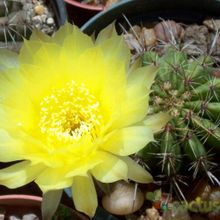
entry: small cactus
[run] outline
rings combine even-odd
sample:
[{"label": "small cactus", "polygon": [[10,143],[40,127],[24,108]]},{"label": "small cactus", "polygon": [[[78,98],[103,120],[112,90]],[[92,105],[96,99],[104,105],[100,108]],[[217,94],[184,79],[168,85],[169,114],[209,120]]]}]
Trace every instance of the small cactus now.
[{"label": "small cactus", "polygon": [[0,47],[3,48],[19,48],[19,44],[18,42],[22,40],[22,37],[28,37],[31,33],[30,29],[30,25],[26,22],[26,12],[22,10],[22,3],[18,1],[6,0],[4,0],[0,2],[0,39],[1,43]]},{"label": "small cactus", "polygon": [[[0,3],[0,48],[5,48],[10,49],[15,51],[19,51],[23,40],[23,38],[29,38],[33,29],[36,28],[40,29],[47,34],[52,34],[56,29],[55,24],[47,24],[47,19],[52,19],[53,21],[52,14],[41,4],[44,4],[40,1],[35,3],[29,3],[32,1],[26,0],[1,0]],[[34,21],[36,17],[41,20],[44,16],[45,21],[41,21],[42,23],[42,27],[37,27],[40,25]],[[47,12],[48,15],[44,14]]]},{"label": "small cactus", "polygon": [[148,146],[139,153],[147,161],[155,161],[155,155],[159,160],[158,164],[160,165],[162,174],[174,180],[174,183],[178,188],[177,179],[183,168],[188,167],[188,171],[192,171],[193,178],[196,178],[199,173],[206,173],[211,181],[219,184],[220,183],[211,171],[216,167],[216,163],[212,160],[214,156],[212,149],[219,150],[220,144],[220,130],[219,126],[220,112],[220,79],[218,79],[211,73],[214,71],[213,62],[210,56],[202,56],[195,58],[189,58],[183,50],[180,50],[175,47],[169,46],[165,53],[161,56],[152,51],[145,52],[143,56],[143,65],[154,65],[158,67],[158,72],[155,82],[152,87],[152,93],[150,102],[151,106],[149,114],[161,111],[168,111],[173,119],[166,125],[161,133],[156,136],[157,142]]}]

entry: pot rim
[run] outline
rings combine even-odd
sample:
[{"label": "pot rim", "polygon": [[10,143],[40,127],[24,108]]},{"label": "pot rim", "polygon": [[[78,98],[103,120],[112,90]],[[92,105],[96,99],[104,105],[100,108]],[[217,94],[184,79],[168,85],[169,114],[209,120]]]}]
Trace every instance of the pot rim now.
[{"label": "pot rim", "polygon": [[[160,17],[164,17],[159,13],[164,12],[165,17],[168,17],[168,19],[175,19],[178,15],[181,21],[182,16],[189,20],[198,20],[204,15],[208,16],[213,15],[213,17],[219,18],[220,0],[197,0],[193,1],[189,0],[182,1],[168,0],[157,0],[159,1],[151,0],[127,0],[123,1],[120,1],[116,4],[111,7],[107,10],[97,14],[94,16],[84,24],[82,25],[81,30],[85,33],[91,35],[93,32],[98,33],[109,24],[113,22],[123,18],[123,14],[129,18],[129,16],[133,17],[138,19],[139,14],[142,18],[147,19],[151,18],[153,14],[157,14],[157,21]],[[171,12],[176,12],[170,16],[167,14]],[[191,15],[195,12],[195,16],[191,19]],[[183,13],[179,16],[179,13],[185,11],[188,13]],[[165,2],[167,4],[161,4]],[[200,4],[197,3],[200,2]]]},{"label": "pot rim", "polygon": [[12,194],[10,195],[0,195],[0,201],[3,200],[10,200],[12,199],[21,200],[19,199],[24,200],[32,200],[41,202],[42,201],[42,197],[30,195],[20,194]]},{"label": "pot rim", "polygon": [[65,2],[71,5],[84,9],[96,11],[102,11],[104,10],[104,6],[95,6],[83,3],[73,0],[65,0]]},{"label": "pot rim", "polygon": [[0,195],[0,205],[12,206],[29,207],[41,207],[42,197],[32,195],[18,194],[10,194],[8,195]]}]

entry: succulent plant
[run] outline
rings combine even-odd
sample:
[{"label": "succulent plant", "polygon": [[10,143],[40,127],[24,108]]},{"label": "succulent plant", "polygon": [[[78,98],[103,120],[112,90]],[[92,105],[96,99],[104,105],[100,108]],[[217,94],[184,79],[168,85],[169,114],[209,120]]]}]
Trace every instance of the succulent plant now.
[{"label": "succulent plant", "polygon": [[14,48],[19,47],[19,41],[22,41],[23,36],[24,37],[28,37],[31,33],[30,29],[30,25],[28,25],[27,16],[25,11],[23,10],[22,9],[23,5],[22,5],[21,1],[11,0],[2,0],[0,3],[0,39],[1,43],[0,47],[3,48]]},{"label": "succulent plant", "polygon": [[173,119],[166,125],[161,133],[156,136],[156,142],[149,145],[138,154],[148,162],[147,165],[158,163],[160,167],[161,173],[173,181],[175,186],[179,188],[177,179],[183,182],[181,178],[181,170],[190,171],[194,179],[200,174],[206,173],[210,180],[215,183],[220,184],[219,180],[215,177],[212,171],[216,168],[217,164],[213,159],[220,146],[220,130],[219,126],[220,112],[220,80],[212,74],[214,69],[212,60],[210,56],[205,55],[195,58],[189,58],[184,51],[171,46],[169,46],[165,53],[160,56],[156,53],[152,51],[145,52],[143,56],[143,65],[148,65],[153,64],[159,68],[155,82],[152,87],[152,93],[150,102],[151,106],[149,114],[155,113],[161,111],[168,111]]},{"label": "succulent plant", "polygon": [[50,35],[54,34],[57,28],[55,23],[53,9],[48,3],[48,1],[40,0],[34,0],[36,1],[28,0],[0,0],[0,48],[6,48],[18,52],[21,47],[22,42],[24,38],[29,38],[33,29],[38,29],[44,33]]}]

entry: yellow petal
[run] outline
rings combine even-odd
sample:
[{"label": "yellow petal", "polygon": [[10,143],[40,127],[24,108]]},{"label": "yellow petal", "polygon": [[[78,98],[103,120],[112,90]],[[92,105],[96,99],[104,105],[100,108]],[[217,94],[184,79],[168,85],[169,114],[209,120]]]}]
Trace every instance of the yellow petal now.
[{"label": "yellow petal", "polygon": [[135,61],[131,66],[128,71],[128,76],[133,72],[140,67],[141,67],[141,62],[142,62],[141,58],[136,59]]},{"label": "yellow petal", "polygon": [[[58,44],[62,45],[66,37],[72,34],[76,26],[71,25],[71,24],[67,22],[62,26],[61,26],[57,32],[56,32],[52,38],[52,41]],[[74,38],[73,40],[75,40]]]},{"label": "yellow petal", "polygon": [[96,154],[91,154],[86,157],[82,158],[74,163],[71,170],[67,173],[65,177],[71,177],[79,175],[84,176],[86,176],[88,172],[88,170],[92,169],[99,164],[102,163],[103,159],[101,156],[97,156]]},{"label": "yellow petal", "polygon": [[157,68],[154,66],[146,66],[137,69],[131,73],[128,77],[128,82],[129,86],[133,86],[136,87],[142,85],[144,85],[144,88],[148,90],[150,89],[153,83],[157,72]]},{"label": "yellow petal", "polygon": [[[61,49],[61,48],[62,47],[57,44],[53,43],[43,43],[36,41],[37,42],[31,41],[26,41],[23,48],[21,48],[25,51],[21,51],[19,58],[22,63],[22,64],[27,63],[31,63],[32,65],[37,66],[41,68],[53,69],[54,67],[54,60],[58,60]],[[24,75],[28,77],[29,78],[34,76],[32,75],[38,75],[42,76],[44,74],[41,72],[29,72],[29,75]],[[34,50],[34,55],[30,53],[33,53]],[[21,71],[22,73],[25,71]]]},{"label": "yellow petal", "polygon": [[48,220],[52,219],[59,205],[62,195],[63,190],[54,190],[43,194],[43,198],[41,206],[42,218],[42,219],[47,220]]},{"label": "yellow petal", "polygon": [[121,160],[114,156],[109,153],[102,152],[98,152],[98,157],[101,157],[103,161],[92,169],[91,172],[95,178],[101,182],[105,183],[109,183],[117,181],[122,179],[127,180],[127,174],[128,170],[126,164]]},{"label": "yellow petal", "polygon": [[23,45],[20,51],[19,56],[19,61],[23,63],[31,63],[35,58],[35,54],[42,46],[42,42],[40,41],[32,41],[24,40]]},{"label": "yellow petal", "polygon": [[24,150],[22,146],[22,142],[19,140],[13,138],[6,130],[0,129],[0,161],[3,162],[7,162],[19,160],[24,159]]},{"label": "yellow petal", "polygon": [[31,165],[31,163],[27,161],[23,161],[9,167],[0,170],[0,184],[8,187],[9,188],[16,188],[27,184],[31,182],[42,172],[45,167],[44,165],[40,164]]},{"label": "yellow petal", "polygon": [[149,67],[145,67],[139,68],[129,74],[128,79],[128,87],[126,93],[126,98],[124,102],[120,102],[120,113],[118,117],[113,118],[112,122],[111,129],[114,129],[133,124],[143,120],[147,113],[148,105],[149,98],[150,88],[154,80],[155,74],[156,76],[156,71],[155,67],[151,66],[147,66]]},{"label": "yellow petal", "polygon": [[[112,117],[111,124],[108,130],[108,132],[112,131],[113,130],[122,128],[130,125],[135,124],[140,121],[143,120],[147,113],[147,111],[149,96],[146,91],[140,95],[136,96],[130,92],[130,90],[127,90],[127,97],[125,101],[119,105],[118,104],[118,108],[120,105],[120,109],[119,112],[115,111],[115,116],[114,114],[112,115],[116,117]],[[140,90],[139,88],[136,89]]]},{"label": "yellow petal", "polygon": [[86,213],[89,217],[93,217],[96,211],[97,206],[98,204],[96,191],[92,178],[89,176],[77,176],[73,178],[72,191],[73,199],[75,206],[77,210]]},{"label": "yellow petal", "polygon": [[72,184],[72,178],[65,178],[66,172],[67,174],[67,170],[70,169],[69,167],[65,166],[66,167],[54,168],[48,168],[43,171],[36,179],[35,181],[44,193],[51,190],[57,190],[66,188],[71,186]]},{"label": "yellow petal", "polygon": [[36,28],[32,31],[32,32],[31,36],[29,40],[34,41],[50,42],[51,42],[51,40],[52,38],[46,34],[45,34],[41,31]]},{"label": "yellow petal", "polygon": [[167,113],[159,112],[161,113],[159,113],[152,115],[147,116],[145,120],[143,122],[144,126],[145,125],[153,131],[153,133],[155,133],[161,131],[163,127],[169,120],[171,120],[172,117]]},{"label": "yellow petal", "polygon": [[11,51],[4,49],[1,48],[0,53],[0,70],[1,72],[5,70],[6,69],[10,68],[14,68],[18,67],[19,63],[18,65],[18,54],[15,53]]},{"label": "yellow petal", "polygon": [[154,140],[152,131],[150,129],[145,126],[131,126],[133,127],[128,127],[118,130],[114,131],[106,137],[106,140],[101,147],[102,149],[117,155],[125,156],[130,155],[139,151],[140,150],[149,143],[149,142]]},{"label": "yellow petal", "polygon": [[[123,61],[123,64],[127,71],[130,61],[130,51],[124,40],[125,39],[121,36],[115,36],[106,40],[99,44],[99,47],[102,49],[105,60],[109,65],[113,65],[113,67],[117,66],[118,62],[119,61]],[[112,74],[114,75],[114,71]],[[107,53],[105,52],[108,51]]]},{"label": "yellow petal", "polygon": [[100,31],[96,39],[96,44],[99,44],[112,37],[118,36],[117,35],[117,33],[115,29],[115,24],[114,22],[112,23]]},{"label": "yellow petal", "polygon": [[136,162],[129,157],[119,157],[127,164],[128,168],[128,178],[136,182],[141,183],[149,183],[153,182],[153,178],[149,172],[144,169],[144,168],[137,164],[137,162]]},{"label": "yellow petal", "polygon": [[[73,31],[72,33],[68,35],[64,35],[64,33],[60,33],[62,34],[63,41],[62,50],[66,55],[66,60],[70,62],[74,62],[85,50],[90,48],[94,46],[94,45],[91,38],[87,35],[81,32],[77,26],[74,26]],[[71,58],[71,59],[68,58],[72,57]]]}]

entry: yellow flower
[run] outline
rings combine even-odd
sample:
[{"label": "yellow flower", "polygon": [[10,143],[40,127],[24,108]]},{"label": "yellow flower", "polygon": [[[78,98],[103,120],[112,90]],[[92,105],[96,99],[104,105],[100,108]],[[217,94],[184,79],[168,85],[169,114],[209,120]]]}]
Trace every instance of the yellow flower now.
[{"label": "yellow flower", "polygon": [[122,179],[126,180],[130,179],[142,183],[148,183],[152,181],[152,176],[145,170],[128,157],[141,149],[148,143],[153,140],[153,132],[158,131],[167,120],[166,115],[161,113],[146,119],[150,88],[155,76],[155,67],[146,67],[138,68],[138,62],[129,68],[130,53],[123,40],[110,26],[100,33],[95,43],[86,35],[79,31],[77,27],[67,24],[58,31],[54,37],[48,37],[39,32],[35,31],[29,41],[26,40],[19,56],[9,52],[0,52],[0,153],[0,162],[18,161],[19,162],[7,168],[0,170],[0,184],[13,188],[22,186],[34,180],[44,193],[68,187],[72,187],[73,200],[77,210],[81,211],[90,216],[94,215],[97,205],[97,197],[92,177],[104,183],[111,183]]}]

